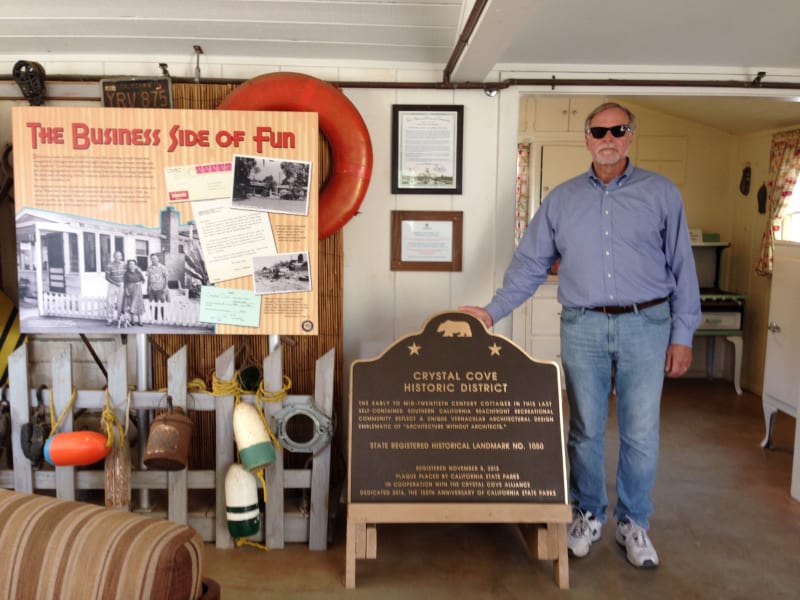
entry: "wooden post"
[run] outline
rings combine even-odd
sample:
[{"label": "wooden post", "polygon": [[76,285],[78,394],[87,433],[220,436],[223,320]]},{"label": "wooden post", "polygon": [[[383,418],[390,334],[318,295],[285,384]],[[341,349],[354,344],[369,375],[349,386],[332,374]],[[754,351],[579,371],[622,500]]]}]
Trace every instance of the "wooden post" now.
[{"label": "wooden post", "polygon": [[[186,414],[187,410],[187,348],[185,345],[167,360],[168,370],[168,393],[172,399],[173,407],[182,409]],[[176,471],[169,471],[168,476],[169,493],[168,498],[168,519],[177,523],[186,524],[188,517],[188,482],[187,469]]]},{"label": "wooden post", "polygon": [[[283,455],[281,451],[276,448],[276,460],[265,469],[265,479],[267,484],[268,498],[265,510],[265,544],[272,549],[283,549],[285,544],[284,523],[285,500],[284,495],[284,476]],[[263,378],[265,390],[272,392],[281,390],[283,386],[282,345],[278,344],[263,361]],[[283,402],[268,402],[264,410],[268,420],[283,407]]]},{"label": "wooden post", "polygon": [[[234,461],[234,451],[232,421],[233,415],[233,396],[228,396],[216,397],[216,460],[215,464],[216,476],[216,527],[215,543],[217,548],[229,549],[234,547],[234,543],[227,527],[225,495],[225,478],[228,468]],[[231,347],[217,358],[215,365],[216,377],[221,380],[230,381],[234,378],[235,349]]]},{"label": "wooden post", "polygon": [[569,583],[568,551],[567,540],[567,524],[548,522],[548,529],[557,539],[557,545],[558,551],[553,563],[555,582],[560,589],[569,589]]},{"label": "wooden post", "polygon": [[[111,478],[106,483],[106,505],[121,510],[130,510],[130,496],[132,476],[130,460],[130,449],[123,450],[122,443],[127,444],[127,440],[119,440],[115,445],[119,442],[119,447],[112,446],[111,453],[106,459],[106,469],[111,471],[106,476]],[[111,407],[115,415],[125,427],[127,415],[128,384],[127,373],[127,351],[124,346],[120,346],[112,353],[107,365],[108,377],[108,390]],[[110,474],[119,470],[107,464],[109,460],[116,462],[124,472],[117,472],[115,477]],[[115,438],[120,434],[115,430],[112,434]],[[127,490],[125,485],[121,485],[127,477]],[[114,486],[109,490],[109,484]]]},{"label": "wooden post", "polygon": [[106,365],[108,373],[108,389],[111,399],[113,408],[117,409],[116,416],[121,419],[124,426],[124,411],[127,405],[128,384],[127,369],[127,351],[126,347],[121,345],[112,353],[110,359]]},{"label": "wooden post", "polygon": [[10,355],[8,361],[9,377],[10,409],[12,428],[11,434],[12,440],[13,472],[14,487],[15,491],[31,493],[34,491],[32,465],[22,451],[20,430],[22,425],[30,421],[30,410],[31,402],[27,364],[27,345],[23,344]]},{"label": "wooden post", "polygon": [[[346,536],[345,579],[345,585],[346,589],[354,589],[356,586],[356,560],[359,558],[364,558],[366,554],[364,550],[363,555],[359,556],[359,551],[366,545],[365,542],[359,534],[366,529],[363,523],[358,523],[353,519],[348,519],[346,527],[347,532]],[[357,543],[362,539],[362,544]]]},{"label": "wooden post", "polygon": [[[314,455],[312,463],[310,498],[309,545],[309,550],[327,550],[327,531],[329,512],[330,467],[331,451],[331,444],[328,444]],[[331,349],[316,362],[314,395],[313,402],[317,409],[328,417],[332,417],[335,355],[335,349]]]},{"label": "wooden post", "polygon": [[[66,411],[73,389],[72,376],[71,346],[67,346],[52,359],[52,390],[55,416],[56,420],[60,418],[63,412],[64,418],[60,425],[59,430],[54,433],[61,431],[68,432],[73,430],[73,416],[72,409]],[[56,491],[58,499],[75,500],[75,468],[71,466],[56,467]],[[51,423],[52,428],[56,423]]]}]

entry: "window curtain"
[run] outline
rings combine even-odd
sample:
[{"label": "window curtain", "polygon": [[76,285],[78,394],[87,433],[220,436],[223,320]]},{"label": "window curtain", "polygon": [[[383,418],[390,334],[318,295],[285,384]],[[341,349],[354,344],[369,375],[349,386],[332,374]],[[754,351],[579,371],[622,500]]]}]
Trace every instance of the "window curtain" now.
[{"label": "window curtain", "polygon": [[529,144],[518,144],[517,151],[516,201],[515,218],[515,246],[518,244],[528,225],[528,211],[530,199],[529,191],[530,149]]},{"label": "window curtain", "polygon": [[795,185],[800,171],[800,129],[775,134],[772,139],[767,187],[768,191],[767,206],[767,220],[764,233],[762,237],[760,255],[756,270],[759,275],[770,276],[773,270],[773,257],[776,232],[780,230],[782,218]]}]

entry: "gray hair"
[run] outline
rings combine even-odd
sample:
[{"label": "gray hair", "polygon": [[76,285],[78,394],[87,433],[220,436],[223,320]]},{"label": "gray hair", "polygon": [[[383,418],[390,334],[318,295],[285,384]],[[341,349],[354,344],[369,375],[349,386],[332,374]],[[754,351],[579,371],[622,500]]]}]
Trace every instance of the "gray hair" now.
[{"label": "gray hair", "polygon": [[628,124],[631,131],[635,131],[636,127],[636,118],[632,111],[626,107],[616,102],[607,102],[600,105],[590,112],[586,118],[584,124],[584,132],[588,131],[592,120],[596,115],[609,109],[615,108],[625,112],[629,120]]}]

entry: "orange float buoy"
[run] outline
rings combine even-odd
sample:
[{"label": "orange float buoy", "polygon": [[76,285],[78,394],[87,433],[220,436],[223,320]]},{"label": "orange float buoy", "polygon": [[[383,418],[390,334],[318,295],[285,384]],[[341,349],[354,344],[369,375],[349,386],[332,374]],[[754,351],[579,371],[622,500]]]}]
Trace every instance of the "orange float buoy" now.
[{"label": "orange float buoy", "polygon": [[86,431],[64,432],[56,434],[47,439],[44,448],[44,455],[47,462],[54,466],[85,466],[93,464],[103,459],[108,455],[110,448],[106,447],[107,437],[95,431],[85,430]]},{"label": "orange float buoy", "polygon": [[319,127],[331,146],[332,163],[330,176],[319,197],[319,239],[324,239],[345,225],[357,211],[366,193],[371,176],[373,160],[371,142],[367,128],[360,114],[346,96],[335,86],[310,76],[298,73],[281,72],[259,76],[240,85],[221,101],[218,108],[229,110],[278,110],[312,112],[318,113]]}]

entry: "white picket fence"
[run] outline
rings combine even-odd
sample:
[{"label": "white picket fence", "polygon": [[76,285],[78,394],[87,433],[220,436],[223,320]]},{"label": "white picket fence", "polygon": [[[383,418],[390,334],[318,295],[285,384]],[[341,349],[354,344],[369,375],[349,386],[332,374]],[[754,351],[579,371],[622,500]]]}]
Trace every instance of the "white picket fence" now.
[{"label": "white picket fence", "polygon": [[[108,312],[106,299],[102,297],[90,297],[78,296],[56,293],[43,293],[42,298],[42,311],[44,316],[106,320]],[[145,311],[141,316],[142,323],[154,323],[166,325],[191,327],[197,326],[200,320],[200,302],[191,302],[180,294],[168,301],[154,301],[144,298],[144,307]]]},{"label": "white picket fence", "polygon": [[[235,397],[187,391],[187,349],[183,347],[168,359],[168,393],[172,398],[173,406],[196,411],[215,411],[215,440],[216,446],[215,469],[167,471],[133,468],[130,489],[135,490],[165,490],[167,494],[166,519],[194,527],[206,541],[214,541],[218,548],[233,548],[234,542],[227,530],[224,481],[227,469],[235,461],[232,421]],[[276,452],[277,460],[265,469],[268,494],[261,534],[249,539],[263,542],[272,549],[283,548],[286,542],[307,542],[311,550],[326,550],[327,540],[331,449],[329,445],[314,454],[310,469],[284,469],[282,452]],[[38,405],[36,390],[29,381],[27,348],[24,344],[9,357],[9,397],[11,421],[13,469],[0,469],[0,487],[26,492],[54,490],[58,498],[75,499],[76,490],[104,490],[104,472],[74,467],[34,468],[22,452],[20,427],[31,420],[31,409]],[[334,350],[329,350],[316,364],[314,395],[288,395],[282,400],[266,404],[267,417],[292,404],[313,404],[318,411],[330,417],[333,409]],[[128,400],[127,353],[123,345],[112,353],[106,364],[109,396],[118,418],[123,419]],[[60,416],[68,405],[73,392],[71,351],[68,347],[52,359],[52,395],[55,414]],[[82,409],[101,411],[107,402],[105,390],[77,390],[72,409],[65,417],[59,431],[72,431],[74,413]],[[275,391],[283,388],[282,349],[280,345],[263,360],[264,390]],[[165,391],[133,391],[130,396],[130,410],[151,411],[166,408]],[[235,349],[231,347],[215,359],[215,374],[220,381],[232,381],[235,373]],[[189,512],[189,495],[194,490],[215,490],[214,511]],[[285,511],[285,490],[306,489],[310,499],[308,512]],[[241,401],[255,403],[255,395],[241,395]],[[140,439],[138,443],[142,449],[146,441]]]}]

